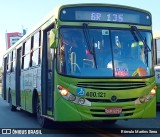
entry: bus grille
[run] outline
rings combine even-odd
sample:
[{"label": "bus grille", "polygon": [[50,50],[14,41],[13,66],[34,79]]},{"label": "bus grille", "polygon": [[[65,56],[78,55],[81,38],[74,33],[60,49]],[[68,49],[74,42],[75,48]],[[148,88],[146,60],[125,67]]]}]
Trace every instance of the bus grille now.
[{"label": "bus grille", "polygon": [[99,82],[93,81],[95,82],[78,82],[77,85],[79,87],[92,89],[101,90],[121,90],[130,89],[141,88],[146,86],[146,83],[144,82],[126,82],[128,81],[118,82],[119,81],[115,82],[106,82],[102,81],[104,82],[101,82],[97,81]]},{"label": "bus grille", "polygon": [[[105,103],[114,103],[109,99],[99,99],[85,98],[89,101],[92,102]],[[116,103],[125,102],[131,102],[136,100],[138,98],[127,98],[125,99],[117,99]]]}]

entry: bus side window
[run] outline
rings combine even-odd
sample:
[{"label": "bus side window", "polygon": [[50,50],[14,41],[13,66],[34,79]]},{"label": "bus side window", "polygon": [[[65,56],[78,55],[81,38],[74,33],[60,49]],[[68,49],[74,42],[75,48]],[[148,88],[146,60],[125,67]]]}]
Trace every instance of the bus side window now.
[{"label": "bus side window", "polygon": [[50,31],[48,31],[47,34],[47,47],[48,61],[48,70],[51,71],[52,69],[52,52],[53,52],[51,48],[50,47],[49,42],[50,44],[49,40],[50,42]]},{"label": "bus side window", "polygon": [[6,60],[6,70],[8,71],[9,66],[8,63],[8,58],[9,54],[6,58],[7,62]]},{"label": "bus side window", "polygon": [[14,54],[16,54],[15,50],[13,50],[11,56],[11,72],[14,72],[15,70],[15,59],[16,55]]},{"label": "bus side window", "polygon": [[22,55],[21,62],[22,60],[21,69],[24,69],[24,63],[25,51],[25,42],[22,47],[22,51],[21,52]]},{"label": "bus side window", "polygon": [[13,53],[13,71],[15,71],[16,63],[16,50],[14,50]]},{"label": "bus side window", "polygon": [[10,72],[11,64],[11,53],[9,53],[7,59],[7,72]]},{"label": "bus side window", "polygon": [[31,54],[31,66],[35,66],[39,64],[40,63],[39,59],[40,61],[40,31],[36,33],[33,37],[33,43],[31,49],[32,47]]},{"label": "bus side window", "polygon": [[11,72],[13,72],[13,50],[11,53],[11,64],[10,62],[11,68]]},{"label": "bus side window", "polygon": [[23,57],[24,57],[24,67],[23,65],[24,68],[22,69],[25,69],[29,67],[30,61],[30,54],[31,42],[31,38],[27,40],[25,44],[25,52],[24,50],[25,54]]}]

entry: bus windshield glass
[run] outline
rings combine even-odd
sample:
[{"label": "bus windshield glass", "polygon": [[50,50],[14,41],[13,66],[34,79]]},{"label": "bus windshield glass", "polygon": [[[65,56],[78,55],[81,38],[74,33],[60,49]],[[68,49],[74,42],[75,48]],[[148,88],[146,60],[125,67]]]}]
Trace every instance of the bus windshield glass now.
[{"label": "bus windshield glass", "polygon": [[[103,28],[93,28],[89,27],[85,28],[81,27],[77,28],[62,27],[60,30],[60,38],[58,52],[58,72],[64,75],[76,76],[81,77],[103,77],[101,76],[108,77],[140,77],[149,76],[153,75],[152,67],[152,57],[151,52],[147,52],[143,43],[140,38],[135,35],[131,29],[127,29],[123,30],[119,29]],[[150,31],[145,31],[139,30],[140,33],[145,41],[151,50],[152,35]]]},{"label": "bus windshield glass", "polygon": [[121,23],[139,24],[144,25],[151,25],[151,16],[147,13],[139,11],[129,9],[125,8],[114,7],[104,6],[89,6],[81,7],[83,6],[79,6],[77,7],[68,7],[61,9],[59,17],[61,21],[76,21],[83,22],[87,21],[92,22],[104,22]]}]

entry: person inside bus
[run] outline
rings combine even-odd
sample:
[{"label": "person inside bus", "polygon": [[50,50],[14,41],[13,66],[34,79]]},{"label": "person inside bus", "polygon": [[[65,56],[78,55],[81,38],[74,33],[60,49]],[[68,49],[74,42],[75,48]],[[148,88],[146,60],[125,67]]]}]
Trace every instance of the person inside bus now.
[{"label": "person inside bus", "polygon": [[84,59],[86,54],[85,53],[85,44],[83,42],[83,38],[81,33],[79,32],[81,31],[76,30],[78,31],[73,31],[72,34],[71,45],[70,52],[75,52],[76,54],[76,62],[81,69],[83,66],[83,59]]},{"label": "person inside bus", "polygon": [[85,45],[84,45],[82,36],[80,31],[76,30],[70,31],[72,30],[68,31],[69,32],[64,35],[63,33],[63,47],[65,50],[64,49],[65,53],[65,54],[69,54],[65,56],[67,56],[67,60],[68,58],[70,62],[71,53],[73,53],[74,52],[76,56],[76,63],[80,69],[81,68],[83,67],[83,60],[85,56]]},{"label": "person inside bus", "polygon": [[69,31],[68,33],[64,34],[63,35],[63,46],[66,46],[62,48],[66,48],[69,52],[73,52],[77,51],[77,49],[81,48],[82,44],[81,40],[82,42],[82,39],[80,33],[77,32],[79,31]]},{"label": "person inside bus", "polygon": [[69,51],[68,50],[70,49],[71,41],[71,37],[69,33],[64,32],[62,36],[60,37],[62,37],[61,40],[62,38],[61,45],[61,50]]},{"label": "person inside bus", "polygon": [[69,58],[69,53],[70,45],[69,47],[71,39],[70,33],[67,32],[69,31],[64,30],[66,31],[61,31],[60,36],[60,63],[61,61],[60,69],[61,73],[68,73],[67,70],[68,72],[67,65],[70,61],[69,59],[70,57]]}]

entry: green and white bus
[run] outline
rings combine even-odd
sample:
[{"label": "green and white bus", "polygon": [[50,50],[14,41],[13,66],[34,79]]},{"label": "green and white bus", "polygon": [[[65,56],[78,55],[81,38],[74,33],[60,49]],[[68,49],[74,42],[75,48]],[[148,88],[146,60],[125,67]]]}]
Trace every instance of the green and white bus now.
[{"label": "green and white bus", "polygon": [[155,55],[155,68],[154,66],[155,72],[155,77],[157,89],[157,105],[159,105],[160,103],[160,33],[156,33],[158,34],[155,34],[154,39],[154,47],[155,53],[154,51]]},{"label": "green and white bus", "polygon": [[38,121],[42,127],[47,126],[48,119],[55,121],[102,121],[108,123],[115,123],[116,120],[142,118],[151,118],[156,117],[156,93],[153,58],[154,54],[153,46],[152,25],[151,14],[147,11],[140,9],[121,5],[101,4],[72,4],[61,6],[52,12],[43,22],[22,38],[9,49],[7,51],[4,56],[3,89],[3,98],[9,102],[11,110],[21,109],[32,113],[37,114]]}]

